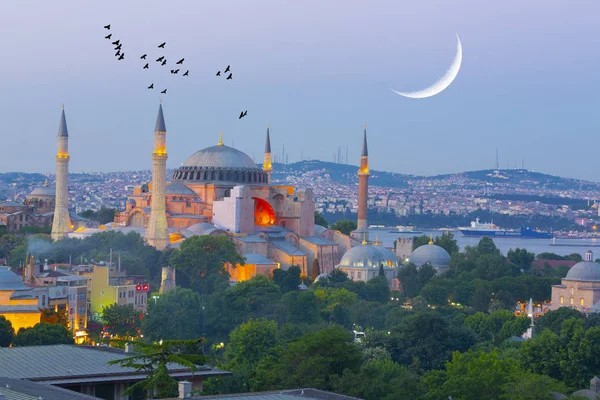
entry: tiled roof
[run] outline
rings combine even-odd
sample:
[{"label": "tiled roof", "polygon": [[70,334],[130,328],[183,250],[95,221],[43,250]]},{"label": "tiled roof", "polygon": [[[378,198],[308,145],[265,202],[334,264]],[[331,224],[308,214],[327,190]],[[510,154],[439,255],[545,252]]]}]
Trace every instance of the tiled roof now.
[{"label": "tiled roof", "polygon": [[32,382],[31,381],[12,378],[0,377],[0,395],[4,395],[7,400],[37,400],[41,399],[48,400],[93,400],[100,398],[79,393],[66,389],[50,385]]},{"label": "tiled roof", "polygon": [[[109,365],[108,362],[125,358],[134,354],[126,354],[122,350],[106,347],[102,347],[67,345],[49,345],[45,346],[36,346],[0,348],[0,376],[40,381],[50,384],[59,382],[64,383],[79,381],[86,382],[92,379],[99,382],[127,381],[144,379],[146,374],[137,372],[134,368],[121,367],[117,365]],[[193,374],[198,375],[210,374],[215,372],[230,373],[201,367]],[[186,372],[186,368],[176,365],[172,365],[168,369],[172,372],[180,371],[191,377],[191,372]]]},{"label": "tiled roof", "polygon": [[296,247],[285,240],[271,240],[269,243],[275,246],[279,249],[283,251],[287,254],[291,256],[305,256],[306,254]]},{"label": "tiled roof", "polygon": [[330,241],[320,237],[314,236],[303,236],[302,239],[314,244],[319,245],[337,245],[337,243]]},{"label": "tiled roof", "polygon": [[265,243],[266,241],[265,239],[258,235],[249,235],[245,236],[240,236],[234,238],[244,243]]}]

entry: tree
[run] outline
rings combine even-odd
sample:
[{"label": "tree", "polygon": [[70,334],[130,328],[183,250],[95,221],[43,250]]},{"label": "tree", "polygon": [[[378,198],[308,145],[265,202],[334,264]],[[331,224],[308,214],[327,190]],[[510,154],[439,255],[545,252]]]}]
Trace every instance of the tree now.
[{"label": "tree", "polygon": [[379,269],[378,276],[383,277],[385,277],[385,272],[383,264],[380,264]]},{"label": "tree", "polygon": [[454,238],[454,234],[450,232],[444,232],[441,236],[435,237],[434,244],[439,246],[445,249],[451,255],[459,252],[459,247],[456,240]]},{"label": "tree", "polygon": [[0,347],[9,347],[13,339],[14,335],[14,329],[10,321],[6,319],[3,315],[0,315]]},{"label": "tree", "polygon": [[348,235],[353,231],[357,229],[357,225],[355,221],[349,220],[342,220],[332,224],[329,229],[336,230],[337,230],[346,235]]},{"label": "tree", "polygon": [[466,326],[472,329],[478,336],[481,341],[492,341],[496,346],[512,336],[519,336],[523,334],[531,324],[530,318],[524,317],[519,317],[506,310],[501,310],[486,314],[479,312],[466,318],[464,322]]},{"label": "tree", "polygon": [[507,254],[508,260],[517,266],[524,271],[530,270],[532,264],[535,259],[535,254],[529,252],[525,249],[516,248],[515,250],[510,249]]},{"label": "tree", "polygon": [[140,313],[134,309],[132,304],[123,305],[113,304],[103,309],[102,319],[104,324],[108,326],[110,333],[119,337],[138,337],[141,324]]},{"label": "tree", "polygon": [[243,365],[252,365],[271,353],[271,349],[277,345],[277,322],[265,319],[252,319],[247,322],[240,325],[231,332],[228,345],[225,351],[225,357],[228,362],[228,366],[234,369]]},{"label": "tree", "polygon": [[163,294],[154,302],[148,303],[148,313],[142,321],[142,331],[144,336],[152,340],[177,340],[190,339],[198,336],[201,331],[201,315],[199,311],[203,305],[199,294],[189,289],[176,288]]},{"label": "tree", "polygon": [[41,318],[39,322],[49,324],[58,324],[62,325],[66,328],[68,328],[69,322],[66,308],[56,311],[48,308],[41,309]]},{"label": "tree", "polygon": [[314,221],[315,225],[319,225],[324,227],[326,228],[328,227],[328,223],[324,216],[318,212],[315,211],[315,219]]},{"label": "tree", "polygon": [[561,307],[558,309],[553,311],[549,311],[540,317],[536,319],[536,322],[534,326],[534,334],[539,334],[546,328],[558,334],[561,330],[564,321],[574,318],[583,321],[585,317],[582,313],[574,309],[565,307]]},{"label": "tree", "polygon": [[316,277],[320,275],[320,267],[319,262],[317,258],[316,257],[313,261],[312,266],[311,275],[313,282],[316,278]]},{"label": "tree", "polygon": [[51,324],[39,323],[30,328],[20,328],[18,332],[13,338],[12,345],[17,347],[62,344],[73,344],[74,342],[72,332],[62,325],[56,324]]},{"label": "tree", "polygon": [[302,281],[300,277],[301,273],[300,267],[296,266],[290,266],[286,272],[285,270],[285,274],[281,273],[282,278],[280,278],[278,285],[279,285],[281,293],[284,294],[288,292],[297,290]]},{"label": "tree", "polygon": [[367,290],[368,298],[365,300],[372,301],[382,303],[387,303],[390,298],[390,286],[389,282],[385,276],[378,276],[371,279],[367,282]]},{"label": "tree", "polygon": [[245,260],[238,252],[233,242],[226,237],[200,236],[192,236],[184,241],[181,245],[179,250],[172,253],[170,258],[170,262],[173,267],[187,276],[193,286],[197,288],[203,294],[209,294],[214,292],[218,288],[226,288],[229,275],[224,266],[227,263],[234,266],[238,264],[244,264]]},{"label": "tree", "polygon": [[128,396],[137,390],[142,390],[149,394],[149,398],[154,398],[151,394],[155,390],[158,398],[173,397],[177,395],[177,381],[169,375],[167,364],[176,364],[189,369],[193,372],[197,370],[197,366],[205,364],[206,358],[202,353],[201,345],[205,340],[201,338],[192,340],[162,340],[157,343],[145,343],[137,341],[120,341],[124,344],[134,344],[134,350],[140,354],[117,360],[109,361],[108,364],[124,367],[133,368],[137,371],[147,373],[147,378],[132,385],[125,392]]},{"label": "tree", "polygon": [[418,376],[407,368],[390,360],[376,360],[362,364],[358,373],[346,368],[341,376],[335,375],[331,377],[331,385],[334,391],[338,393],[367,400],[412,400],[417,398],[423,393],[422,386],[419,382]]}]

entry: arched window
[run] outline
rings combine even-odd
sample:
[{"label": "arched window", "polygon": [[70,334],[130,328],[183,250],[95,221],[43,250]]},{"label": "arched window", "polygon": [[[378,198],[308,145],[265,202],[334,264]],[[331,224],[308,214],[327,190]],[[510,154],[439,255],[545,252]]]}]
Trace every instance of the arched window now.
[{"label": "arched window", "polygon": [[574,288],[573,287],[569,288],[571,289],[571,293],[573,296],[574,292]]},{"label": "arched window", "polygon": [[585,305],[584,298],[581,298],[580,301],[580,305],[583,306]]},{"label": "arched window", "polygon": [[574,305],[574,299],[572,296],[570,299],[570,305]]},{"label": "arched window", "polygon": [[560,304],[564,304],[564,296],[560,296]]}]

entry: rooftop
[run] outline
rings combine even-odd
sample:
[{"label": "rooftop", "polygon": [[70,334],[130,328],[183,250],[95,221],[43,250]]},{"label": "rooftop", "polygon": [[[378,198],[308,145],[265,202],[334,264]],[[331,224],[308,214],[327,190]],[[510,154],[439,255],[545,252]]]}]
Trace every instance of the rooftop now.
[{"label": "rooftop", "polygon": [[79,393],[66,389],[60,387],[32,382],[31,381],[4,377],[0,377],[0,395],[4,395],[7,400],[37,400],[41,399],[48,400],[93,400],[100,398]]},{"label": "rooftop", "polygon": [[276,391],[264,392],[247,393],[222,395],[202,396],[192,397],[192,399],[239,400],[296,400],[300,399],[313,400],[362,400],[362,399],[319,390],[310,388],[306,388],[304,389],[300,389]]}]

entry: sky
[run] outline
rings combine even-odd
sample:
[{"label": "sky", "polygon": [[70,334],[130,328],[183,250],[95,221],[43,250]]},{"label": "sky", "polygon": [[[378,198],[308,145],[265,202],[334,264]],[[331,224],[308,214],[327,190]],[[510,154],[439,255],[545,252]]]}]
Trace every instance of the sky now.
[{"label": "sky", "polygon": [[[348,149],[349,163],[358,165],[363,127],[367,123],[370,169],[412,174],[429,175],[493,168],[497,148],[501,167],[521,167],[555,175],[600,181],[596,168],[599,122],[600,3],[596,0],[460,0],[385,1],[327,0],[221,0],[217,1],[173,0],[82,1],[78,0],[23,0],[1,2],[0,11],[1,60],[0,65],[0,117],[2,121],[2,149],[0,171],[53,172],[60,112],[64,103],[68,126],[72,173],[150,169],[154,125],[159,104],[159,90],[168,89],[162,100],[167,129],[168,168],[180,166],[193,152],[216,144],[222,130],[225,144],[241,150],[261,163],[267,122],[270,126],[273,155],[280,156],[284,145],[290,162],[311,158],[331,161],[339,146]],[[456,33],[463,46],[463,63],[456,79],[444,92],[426,99],[408,99],[391,92],[422,90],[436,81],[449,68],[456,51]],[[119,38],[126,58],[117,62],[111,42]],[[233,73],[232,81],[214,75],[229,64]],[[168,73],[175,61],[185,57],[178,76]],[[151,68],[144,70],[140,56],[147,52]],[[169,62],[162,68],[154,60],[164,54]],[[244,119],[237,119],[242,110],[249,111]],[[156,48],[166,40],[165,50]],[[189,68],[188,78],[180,75]],[[112,41],[103,37],[112,32]]]}]

